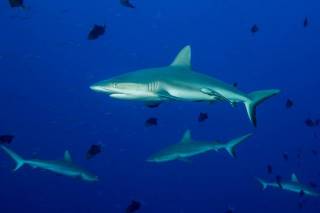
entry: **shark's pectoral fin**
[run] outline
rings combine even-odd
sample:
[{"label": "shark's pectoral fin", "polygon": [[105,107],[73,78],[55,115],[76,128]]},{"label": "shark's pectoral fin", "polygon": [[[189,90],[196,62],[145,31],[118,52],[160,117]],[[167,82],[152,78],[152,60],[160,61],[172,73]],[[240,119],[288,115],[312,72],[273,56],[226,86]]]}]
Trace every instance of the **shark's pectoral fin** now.
[{"label": "shark's pectoral fin", "polygon": [[158,91],[157,94],[160,98],[168,100],[177,100],[180,99],[172,95],[167,91],[165,90],[160,90],[162,91]]},{"label": "shark's pectoral fin", "polygon": [[150,108],[155,108],[159,107],[159,105],[163,102],[159,101],[152,101],[148,102],[145,102],[145,106],[149,107]]}]

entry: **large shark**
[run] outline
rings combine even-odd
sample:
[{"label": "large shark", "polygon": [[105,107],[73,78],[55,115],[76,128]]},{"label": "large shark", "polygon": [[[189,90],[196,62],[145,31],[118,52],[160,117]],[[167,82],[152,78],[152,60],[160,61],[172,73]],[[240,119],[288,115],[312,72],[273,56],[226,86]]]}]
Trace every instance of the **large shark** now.
[{"label": "large shark", "polygon": [[207,142],[195,141],[192,139],[190,130],[187,130],[184,134],[180,142],[180,143],[172,145],[157,153],[153,155],[146,160],[149,162],[154,162],[158,163],[176,160],[181,160],[185,161],[190,157],[204,153],[212,150],[214,151],[218,151],[222,149],[226,150],[232,157],[236,157],[236,146],[252,135],[248,134],[238,138],[231,140],[227,143],[211,142]]},{"label": "large shark", "polygon": [[278,188],[289,191],[301,194],[301,195],[318,196],[320,195],[319,192],[315,191],[313,188],[303,184],[299,182],[299,181],[296,175],[293,173],[291,177],[291,181],[272,182],[268,182],[263,180],[259,178],[257,178],[258,182],[261,183],[263,190],[267,188],[268,187]]},{"label": "large shark", "polygon": [[157,107],[160,103],[173,100],[178,101],[205,101],[209,102],[220,101],[224,101],[228,102],[233,106],[239,102],[244,103],[249,117],[254,126],[256,126],[256,106],[265,100],[279,93],[279,89],[263,90],[254,92],[247,94],[239,90],[233,86],[211,77],[194,71],[191,66],[191,47],[186,45],[178,54],[174,60],[169,66],[145,69],[135,71],[127,73],[93,84],[90,88],[95,91],[105,93],[114,98],[126,100],[137,100],[145,102],[146,106]]},{"label": "large shark", "polygon": [[68,151],[65,151],[63,160],[57,160],[51,161],[34,159],[30,160],[26,160],[10,149],[4,146],[1,146],[2,149],[16,162],[16,166],[14,170],[15,171],[22,167],[25,163],[26,164],[34,168],[38,168],[50,171],[59,174],[66,176],[73,177],[78,177],[85,181],[89,181],[90,182],[99,180],[98,179],[98,177],[87,171],[73,164],[71,157]]}]

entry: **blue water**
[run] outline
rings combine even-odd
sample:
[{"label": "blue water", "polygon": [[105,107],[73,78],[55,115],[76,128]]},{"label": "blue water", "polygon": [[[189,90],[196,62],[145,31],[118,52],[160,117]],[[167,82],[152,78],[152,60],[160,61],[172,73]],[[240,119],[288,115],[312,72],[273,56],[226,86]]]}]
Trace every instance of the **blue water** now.
[{"label": "blue water", "polygon": [[[262,191],[260,186],[255,180],[256,175],[272,181],[277,174],[288,180],[294,171],[301,181],[307,184],[311,181],[320,182],[320,156],[314,156],[310,150],[320,150],[319,140],[313,136],[320,133],[319,127],[312,128],[305,126],[304,121],[308,117],[319,118],[320,44],[320,2],[312,0],[233,1],[229,0],[177,1],[168,0],[156,1],[131,1],[137,8],[132,10],[121,6],[117,0],[111,1],[94,0],[90,1],[43,1],[25,0],[27,9],[11,9],[7,1],[0,1],[0,122],[0,134],[13,134],[17,137],[9,147],[27,158],[54,159],[62,158],[64,150],[69,150],[75,162],[98,175],[100,182],[89,183],[25,167],[13,174],[14,162],[4,154],[0,154],[0,212],[7,213],[25,212],[42,213],[60,213],[123,212],[132,199],[142,201],[141,213],[196,213],[225,212],[230,206],[238,213],[257,212],[261,213],[280,212],[320,212],[320,198],[301,197],[297,194],[273,189]],[[192,63],[195,70],[218,78],[229,83],[238,82],[240,89],[246,92],[262,89],[279,88],[282,93],[259,106],[257,111],[258,127],[252,128],[243,106],[232,108],[226,103],[213,104],[201,103],[166,103],[155,109],[146,108],[142,103],[115,100],[89,90],[91,84],[115,75],[141,68],[168,65],[185,44],[192,45]],[[218,139],[224,141],[250,132],[254,133],[253,137],[238,147],[238,159],[233,159],[225,152],[211,152],[192,158],[192,163],[178,162],[155,164],[144,162],[149,155],[173,143],[177,144],[186,128],[190,128],[195,139],[208,140]],[[106,24],[107,33],[96,41],[87,41],[87,33],[94,24]],[[89,161],[85,160],[85,153],[91,144],[103,144],[103,153]],[[159,119],[158,127],[145,128],[143,121],[152,116]],[[209,118],[205,123],[197,123],[198,112],[208,112]],[[294,100],[295,106],[288,111],[285,107],[286,98]],[[253,36],[250,31],[252,24],[257,24],[261,30]],[[265,168],[269,164],[273,164],[274,176],[268,175]],[[311,22],[309,28],[303,28],[303,20],[307,16]],[[282,157],[283,152],[288,152],[289,160],[285,162]],[[303,209],[298,208],[299,201],[304,203]]]}]

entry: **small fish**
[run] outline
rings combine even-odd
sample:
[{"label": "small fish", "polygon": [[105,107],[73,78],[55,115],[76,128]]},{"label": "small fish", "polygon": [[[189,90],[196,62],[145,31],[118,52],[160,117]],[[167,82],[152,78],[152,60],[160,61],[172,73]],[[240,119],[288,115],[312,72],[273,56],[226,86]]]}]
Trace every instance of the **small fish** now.
[{"label": "small fish", "polygon": [[102,148],[101,145],[99,145],[93,144],[89,149],[86,154],[86,159],[88,160],[92,158],[98,154],[102,152]]},{"label": "small fish", "polygon": [[24,0],[9,0],[9,3],[12,8],[17,7],[25,8],[24,4]]},{"label": "small fish", "polygon": [[311,119],[309,119],[309,118],[305,120],[305,125],[309,127],[314,127],[315,126],[315,122]]},{"label": "small fish", "polygon": [[94,26],[91,30],[88,35],[88,40],[94,40],[100,37],[100,36],[104,35],[106,28],[106,26],[105,25],[101,26],[103,25],[94,25]]},{"label": "small fish", "polygon": [[272,174],[273,173],[273,169],[272,165],[268,164],[270,165],[267,165],[267,170],[268,174]]},{"label": "small fish", "polygon": [[282,177],[279,175],[276,176],[276,181],[280,188],[282,189],[283,188],[282,185]]},{"label": "small fish", "polygon": [[286,102],[286,105],[285,105],[287,109],[288,109],[292,108],[294,104],[292,100],[290,99],[289,98]]},{"label": "small fish", "polygon": [[309,25],[309,20],[306,16],[303,23],[304,28],[307,28]]},{"label": "small fish", "polygon": [[132,8],[132,9],[136,7],[128,0],[120,0],[120,4],[124,6],[125,7]]},{"label": "small fish", "polygon": [[289,158],[288,154],[287,153],[283,153],[283,159],[287,161]]},{"label": "small fish", "polygon": [[154,117],[152,117],[150,118],[145,121],[145,125],[146,127],[157,126],[158,122],[158,119]]},{"label": "small fish", "polygon": [[13,141],[15,136],[11,135],[0,135],[0,144],[9,144]]},{"label": "small fish", "polygon": [[208,114],[206,113],[201,112],[198,117],[198,122],[203,122],[208,119]]},{"label": "small fish", "polygon": [[130,205],[127,207],[126,212],[127,213],[133,213],[137,211],[141,208],[141,203],[138,201],[132,200],[134,201],[131,201]]},{"label": "small fish", "polygon": [[238,82],[235,82],[231,85],[233,85],[233,87],[237,88],[238,86]]},{"label": "small fish", "polygon": [[259,28],[255,23],[251,28],[251,33],[254,34],[258,32],[259,32]]}]

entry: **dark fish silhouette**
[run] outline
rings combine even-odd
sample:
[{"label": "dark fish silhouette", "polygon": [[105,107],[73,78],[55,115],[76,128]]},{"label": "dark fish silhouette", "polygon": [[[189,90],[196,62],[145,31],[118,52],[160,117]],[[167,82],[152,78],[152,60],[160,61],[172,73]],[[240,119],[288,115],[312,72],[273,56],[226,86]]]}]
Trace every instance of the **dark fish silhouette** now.
[{"label": "dark fish silhouette", "polygon": [[306,17],[305,17],[303,25],[305,29],[306,28],[309,26],[309,19]]},{"label": "dark fish silhouette", "polygon": [[292,100],[290,99],[289,98],[286,102],[286,108],[288,109],[292,108],[294,104]]},{"label": "dark fish silhouette", "polygon": [[208,114],[206,113],[201,112],[198,117],[198,121],[201,122],[203,122],[208,119]]},{"label": "dark fish silhouette", "polygon": [[236,82],[235,82],[232,84],[234,85],[232,86],[237,88],[238,87],[238,83]]},{"label": "dark fish silhouette", "polygon": [[315,122],[311,119],[309,119],[309,118],[305,120],[305,125],[309,127],[314,127],[315,126]]},{"label": "dark fish silhouette", "polygon": [[150,117],[152,118],[148,118],[145,122],[145,125],[146,127],[157,126],[158,122],[158,119],[154,117]]},{"label": "dark fish silhouette", "polygon": [[24,0],[9,0],[9,3],[12,8],[17,7],[25,8],[24,4]]},{"label": "dark fish silhouette", "polygon": [[279,175],[276,176],[276,181],[280,188],[282,189],[283,188],[282,185],[282,177]]},{"label": "dark fish silhouette", "polygon": [[136,7],[128,0],[120,0],[121,5],[126,6],[124,7],[132,8],[132,9]]},{"label": "dark fish silhouette", "polygon": [[91,146],[87,152],[86,155],[86,159],[88,160],[92,158],[98,154],[102,152],[102,148],[101,145],[99,145],[93,144],[95,145],[91,145]]},{"label": "dark fish silhouette", "polygon": [[267,170],[268,174],[272,174],[273,173],[273,169],[272,165],[268,164],[270,165],[267,165]]},{"label": "dark fish silhouette", "polygon": [[259,32],[259,28],[255,23],[251,28],[251,33],[254,34],[258,32]]},{"label": "dark fish silhouette", "polygon": [[289,158],[288,154],[287,153],[283,153],[283,159],[287,161]]},{"label": "dark fish silhouette", "polygon": [[0,135],[0,144],[9,144],[14,140],[14,136],[12,135]]},{"label": "dark fish silhouette", "polygon": [[127,213],[133,213],[137,211],[141,208],[141,203],[137,201],[133,200],[134,201],[131,201],[130,205],[127,207],[126,212]]},{"label": "dark fish silhouette", "polygon": [[94,40],[98,38],[103,35],[104,35],[106,28],[106,26],[105,25],[101,26],[103,25],[94,25],[90,32],[89,32],[88,36],[88,40]]}]

